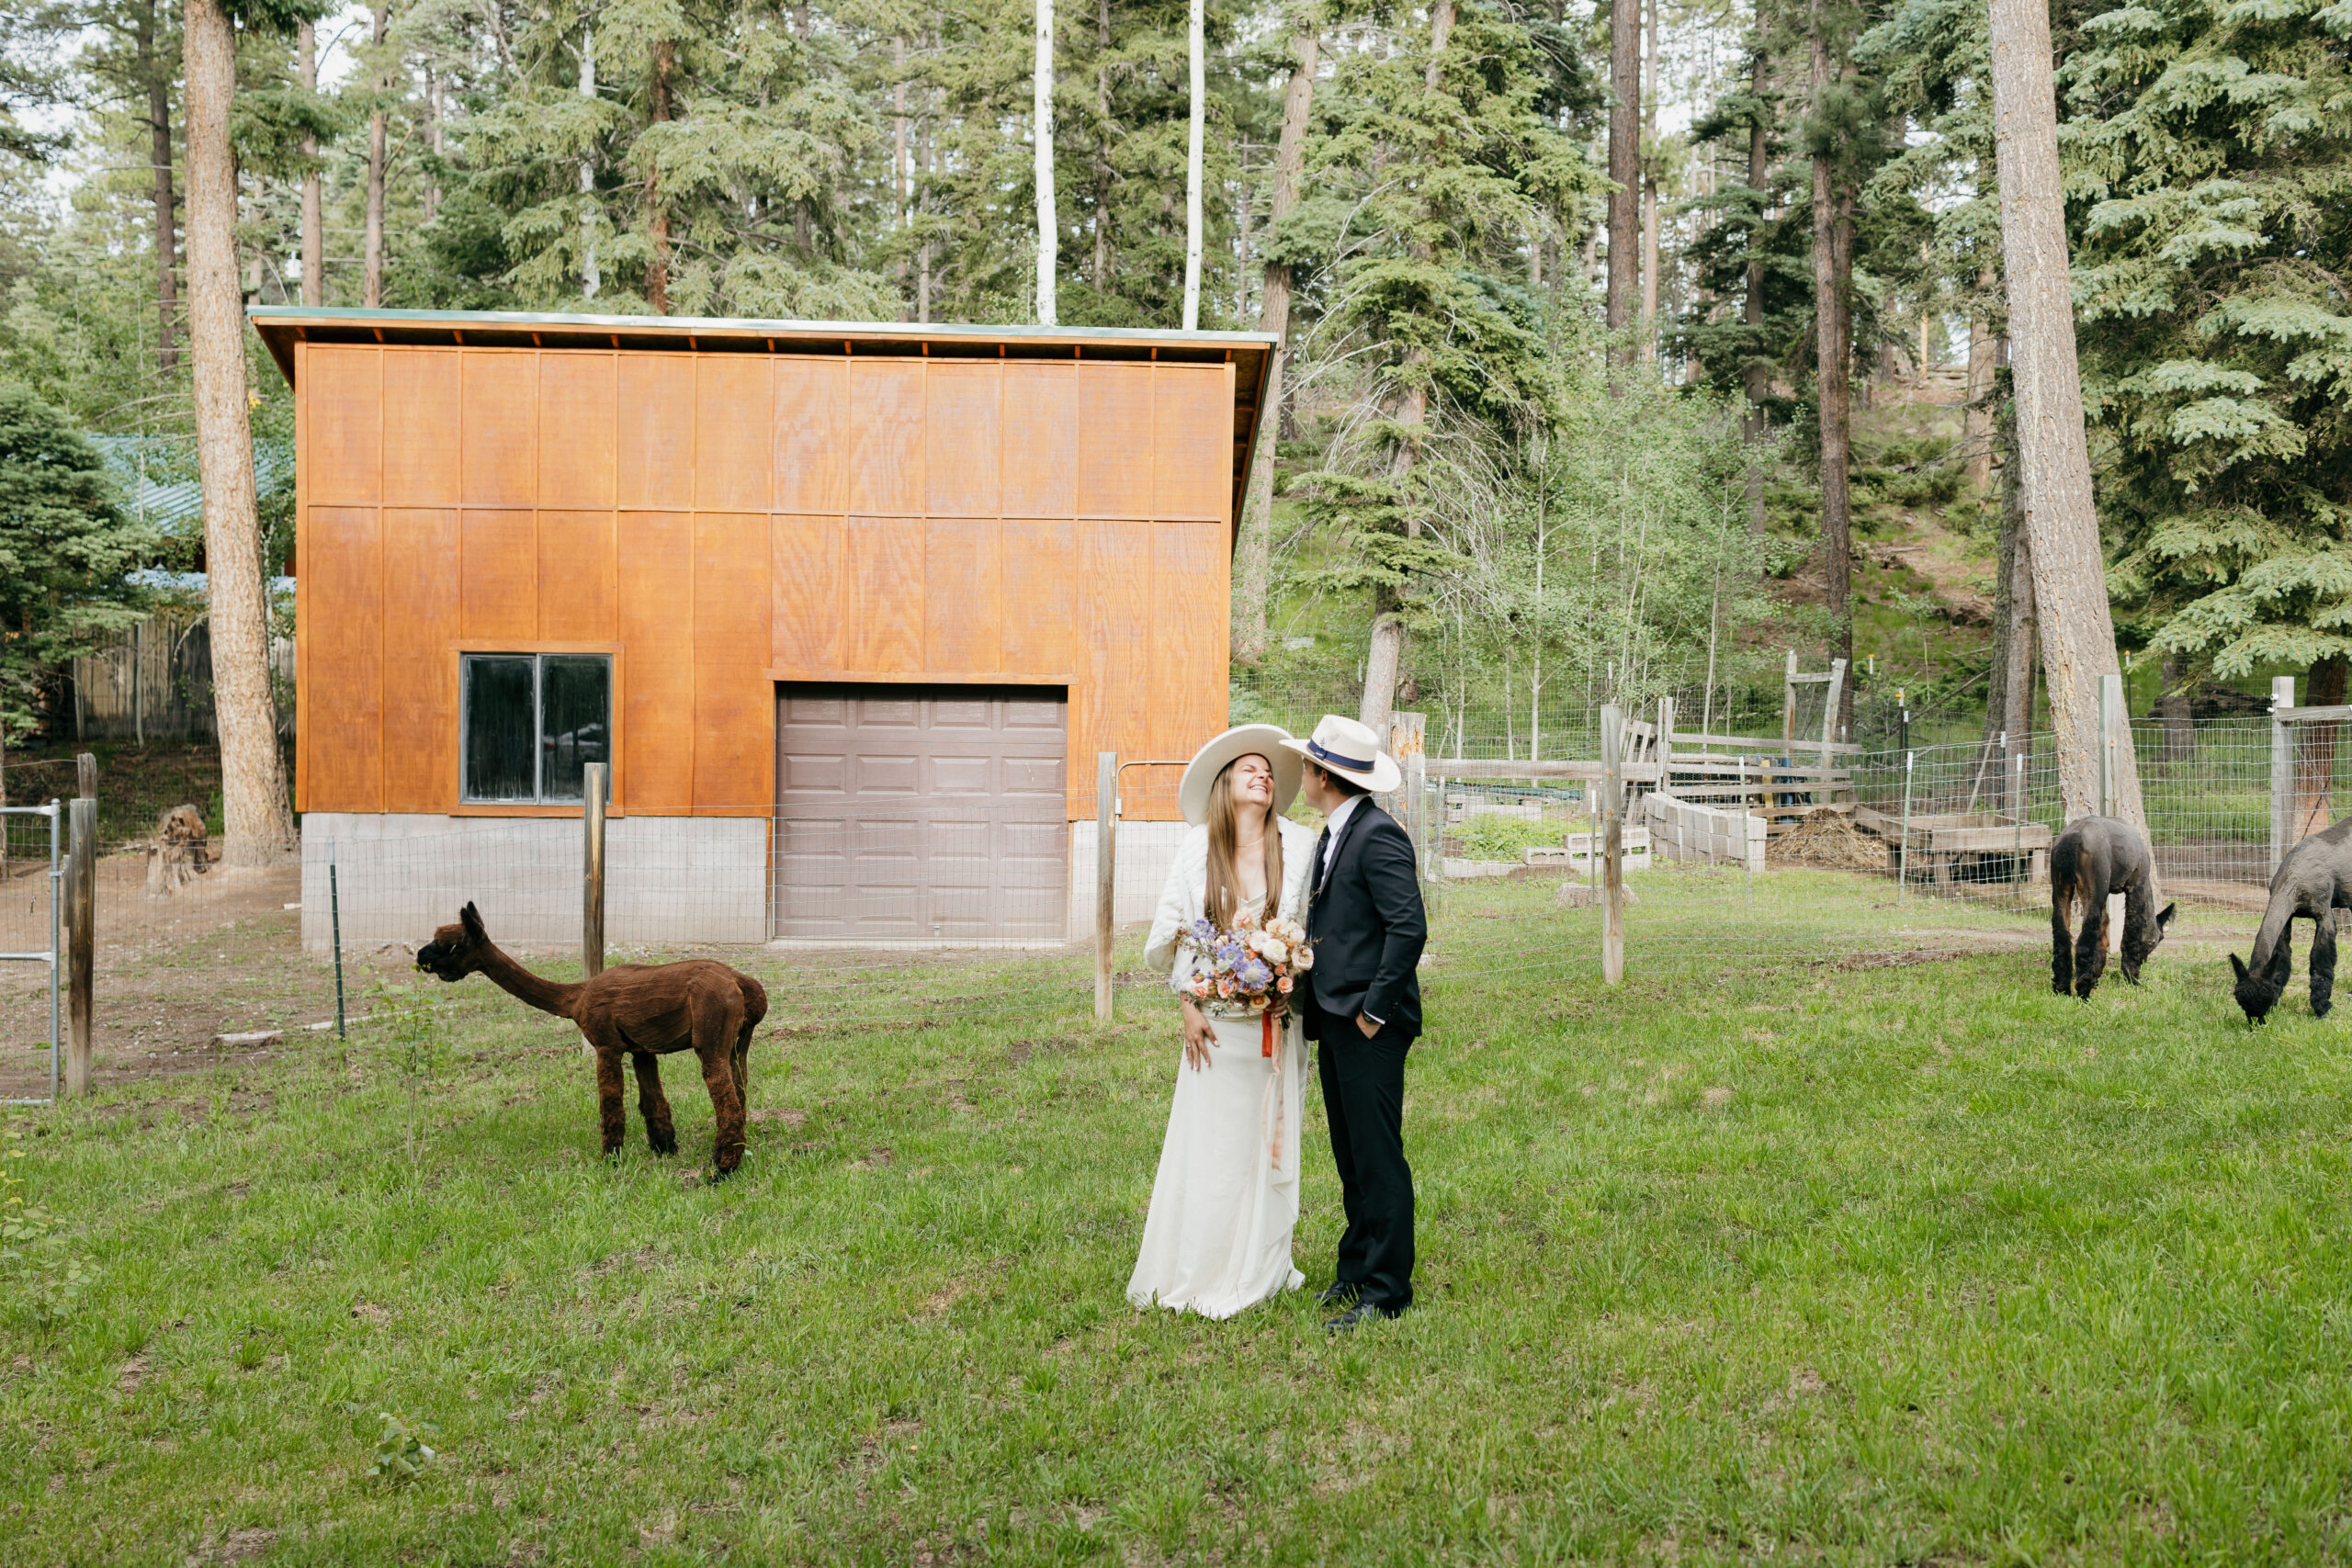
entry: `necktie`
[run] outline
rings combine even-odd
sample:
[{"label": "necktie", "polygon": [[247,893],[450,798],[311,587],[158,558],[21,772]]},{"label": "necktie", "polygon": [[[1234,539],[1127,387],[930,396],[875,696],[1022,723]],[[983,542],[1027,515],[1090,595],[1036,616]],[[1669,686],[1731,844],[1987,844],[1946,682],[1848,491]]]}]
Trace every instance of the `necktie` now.
[{"label": "necktie", "polygon": [[1330,830],[1328,825],[1318,835],[1316,852],[1317,863],[1316,891],[1320,892],[1329,876],[1329,867],[1327,857]]}]

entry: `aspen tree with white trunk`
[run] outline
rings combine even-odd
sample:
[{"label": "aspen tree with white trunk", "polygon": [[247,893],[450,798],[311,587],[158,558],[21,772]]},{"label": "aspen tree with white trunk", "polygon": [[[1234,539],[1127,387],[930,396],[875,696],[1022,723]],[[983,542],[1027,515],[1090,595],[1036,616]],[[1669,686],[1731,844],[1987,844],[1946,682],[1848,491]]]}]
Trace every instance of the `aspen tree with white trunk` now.
[{"label": "aspen tree with white trunk", "polygon": [[[2093,491],[2080,380],[2057,137],[2054,76],[2048,12],[2043,0],[1991,0],[1990,14],[1997,173],[2012,380],[2016,400],[2018,478],[2063,799],[2069,820],[2099,812],[2101,750],[2098,697],[2100,677],[2120,671]],[[2118,746],[2110,783],[2115,815],[2135,824],[2145,824],[2132,747]]]},{"label": "aspen tree with white trunk", "polygon": [[[236,249],[237,181],[230,123],[236,85],[236,25],[217,0],[187,0],[184,12],[187,190],[187,245],[189,330],[198,458],[203,498],[215,716],[221,758],[225,864],[251,866],[276,863],[293,846],[294,829],[280,753],[267,653],[268,622],[250,422],[244,321]],[[281,24],[294,18],[282,12],[257,19]]]},{"label": "aspen tree with white trunk", "polygon": [[[300,188],[300,288],[302,304],[315,308],[323,304],[323,236],[322,176],[316,162],[320,150],[316,134],[305,132],[300,148],[306,160]],[[299,84],[306,96],[315,96],[318,87],[315,26],[306,19],[299,28],[297,44]]]},{"label": "aspen tree with white trunk", "polygon": [[1039,324],[1057,325],[1055,285],[1057,264],[1057,222],[1055,208],[1055,175],[1053,148],[1054,13],[1052,0],[1035,0],[1033,108],[1034,176],[1036,209],[1035,310]]},{"label": "aspen tree with white trunk", "polygon": [[1187,218],[1182,326],[1185,331],[1198,330],[1203,251],[1203,174],[1204,130],[1204,0],[1190,0],[1188,17],[1189,107],[1187,173]]}]

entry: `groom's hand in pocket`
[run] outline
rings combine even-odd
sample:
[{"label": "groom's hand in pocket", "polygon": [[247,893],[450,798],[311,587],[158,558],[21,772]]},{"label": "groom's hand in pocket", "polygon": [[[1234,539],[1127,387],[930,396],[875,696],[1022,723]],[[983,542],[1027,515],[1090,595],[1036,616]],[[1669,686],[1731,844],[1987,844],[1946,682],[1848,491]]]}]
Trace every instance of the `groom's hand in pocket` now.
[{"label": "groom's hand in pocket", "polygon": [[1376,1035],[1382,1026],[1360,1012],[1356,1021],[1362,1034],[1368,1039]]}]

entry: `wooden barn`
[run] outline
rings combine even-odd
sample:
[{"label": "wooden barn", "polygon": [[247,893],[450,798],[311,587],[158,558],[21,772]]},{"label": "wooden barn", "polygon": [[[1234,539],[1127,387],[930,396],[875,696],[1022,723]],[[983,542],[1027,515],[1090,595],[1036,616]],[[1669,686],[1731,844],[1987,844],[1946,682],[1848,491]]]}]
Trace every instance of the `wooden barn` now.
[{"label": "wooden barn", "polygon": [[[1064,941],[1091,859],[1096,754],[1181,759],[1227,723],[1228,560],[1272,340],[1249,333],[854,324],[258,307],[250,315],[298,400],[297,807],[304,815],[306,939],[325,942],[330,858],[346,941],[413,941],[470,896],[513,940],[564,941],[576,929],[582,766],[611,764],[609,927],[616,942],[1007,942]],[[1128,817],[1171,817],[1165,790],[1137,789]]]}]

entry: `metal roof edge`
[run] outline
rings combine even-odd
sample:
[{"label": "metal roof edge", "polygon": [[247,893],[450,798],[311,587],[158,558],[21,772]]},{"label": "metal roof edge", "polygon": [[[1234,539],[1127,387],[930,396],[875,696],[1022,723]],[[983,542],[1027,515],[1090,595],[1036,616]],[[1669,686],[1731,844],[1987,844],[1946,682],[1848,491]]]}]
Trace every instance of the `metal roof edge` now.
[{"label": "metal roof edge", "polygon": [[643,333],[738,333],[758,335],[913,339],[966,338],[1051,341],[1100,340],[1273,346],[1278,338],[1265,333],[1019,324],[874,322],[505,311],[434,310],[255,304],[246,307],[246,315],[257,329],[266,325],[295,326],[313,322],[569,329]]}]

